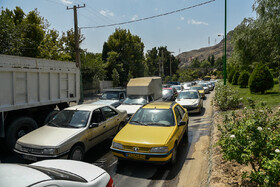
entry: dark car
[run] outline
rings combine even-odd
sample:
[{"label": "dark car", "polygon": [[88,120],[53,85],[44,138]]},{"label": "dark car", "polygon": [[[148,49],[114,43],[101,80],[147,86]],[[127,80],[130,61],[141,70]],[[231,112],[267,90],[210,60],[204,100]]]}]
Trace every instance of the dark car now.
[{"label": "dark car", "polygon": [[163,88],[162,93],[162,101],[175,101],[175,100],[178,95],[178,93],[176,89],[174,88]]}]

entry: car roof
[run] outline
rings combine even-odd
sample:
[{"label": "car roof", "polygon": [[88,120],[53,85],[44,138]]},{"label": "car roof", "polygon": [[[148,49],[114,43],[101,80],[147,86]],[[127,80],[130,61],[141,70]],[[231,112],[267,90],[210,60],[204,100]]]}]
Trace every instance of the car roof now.
[{"label": "car roof", "polygon": [[1,186],[28,186],[32,185],[41,181],[51,180],[51,178],[47,175],[35,169],[30,168],[23,165],[15,164],[0,164],[0,180]]},{"label": "car roof", "polygon": [[188,92],[194,92],[198,93],[198,90],[184,90],[179,93]]},{"label": "car roof", "polygon": [[173,104],[177,102],[171,102],[155,101],[157,102],[152,102],[147,104],[142,107],[144,108],[148,108],[163,109],[168,109],[173,105],[175,105]]},{"label": "car roof", "polygon": [[98,108],[104,107],[105,106],[109,106],[105,104],[80,104],[82,105],[77,105],[66,108],[65,110],[79,110],[92,111]]}]

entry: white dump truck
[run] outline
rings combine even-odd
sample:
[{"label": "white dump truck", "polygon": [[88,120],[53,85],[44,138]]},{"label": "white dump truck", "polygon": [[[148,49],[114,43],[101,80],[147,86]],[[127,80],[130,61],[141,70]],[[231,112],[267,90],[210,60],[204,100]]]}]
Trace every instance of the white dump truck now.
[{"label": "white dump truck", "polygon": [[44,124],[57,113],[56,108],[63,109],[69,106],[69,102],[78,102],[80,98],[80,71],[74,62],[67,62],[33,58],[13,56],[4,55],[0,55],[0,138],[4,140],[8,148],[12,149],[17,139],[29,132]]},{"label": "white dump truck", "polygon": [[123,102],[118,108],[119,109],[126,110],[129,117],[131,117],[141,106],[150,102],[153,101],[160,99],[162,96],[162,82],[161,77],[142,77],[140,78],[136,78],[130,79],[130,80],[127,85],[127,97]]}]

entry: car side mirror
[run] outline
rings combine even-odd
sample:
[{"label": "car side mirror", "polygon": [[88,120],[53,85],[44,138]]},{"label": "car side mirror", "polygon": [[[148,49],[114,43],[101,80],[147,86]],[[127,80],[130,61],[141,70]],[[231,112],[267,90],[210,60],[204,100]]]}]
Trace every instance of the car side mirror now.
[{"label": "car side mirror", "polygon": [[99,124],[94,122],[90,124],[89,127],[90,128],[98,127]]},{"label": "car side mirror", "polygon": [[184,121],[180,121],[178,125],[179,126],[187,125],[186,124],[186,122]]}]

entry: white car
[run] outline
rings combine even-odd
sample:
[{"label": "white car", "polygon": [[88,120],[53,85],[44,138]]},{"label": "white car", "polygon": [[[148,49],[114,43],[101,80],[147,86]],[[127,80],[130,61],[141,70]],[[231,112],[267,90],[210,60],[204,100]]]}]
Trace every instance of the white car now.
[{"label": "white car", "polygon": [[184,90],[189,90],[191,88],[192,84],[193,83],[184,83],[183,86]]},{"label": "white car", "polygon": [[201,113],[203,108],[203,100],[200,94],[197,90],[183,90],[178,96],[176,100],[177,104],[178,103],[182,106],[187,109],[188,113]]},{"label": "white car", "polygon": [[129,95],[124,101],[117,109],[128,111],[127,112],[129,119],[139,108],[145,104],[149,103],[150,102],[154,101],[154,100],[152,96],[145,96],[133,95]]},{"label": "white car", "polygon": [[206,94],[210,93],[209,87],[208,84],[204,83],[198,83],[199,86],[203,87],[204,90]]},{"label": "white car", "polygon": [[82,105],[72,106],[61,111],[51,120],[45,125],[25,135],[17,140],[14,151],[25,159],[34,161],[53,158],[67,158],[75,160],[82,160],[84,156],[85,152],[97,144],[114,135],[126,124],[127,116],[126,111],[122,111],[108,105],[102,105],[84,104]]},{"label": "white car", "polygon": [[126,97],[126,90],[124,89],[106,89],[99,99],[99,100],[92,103],[90,104],[104,104],[114,106],[116,108],[123,102]]},{"label": "white car", "polygon": [[68,160],[58,159],[52,160],[46,160],[38,162],[33,163],[29,165],[17,164],[0,164],[0,186],[7,187],[5,186],[14,187],[23,187],[30,186],[34,187],[53,186],[67,186],[71,187],[78,186],[106,187],[114,187],[113,181],[109,174],[103,169],[91,164],[79,161]]},{"label": "white car", "polygon": [[183,89],[183,86],[179,85],[172,85],[171,88],[175,88],[179,94]]}]

